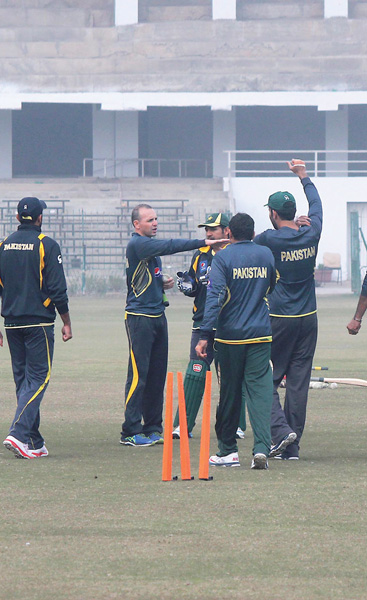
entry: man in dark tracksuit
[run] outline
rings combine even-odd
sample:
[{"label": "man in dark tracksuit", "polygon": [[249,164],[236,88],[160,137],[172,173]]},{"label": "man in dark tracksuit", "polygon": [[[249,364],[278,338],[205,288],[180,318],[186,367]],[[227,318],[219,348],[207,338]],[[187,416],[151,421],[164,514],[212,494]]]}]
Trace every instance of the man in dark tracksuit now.
[{"label": "man in dark tracksuit", "polygon": [[229,226],[231,243],[213,258],[204,316],[201,328],[200,340],[196,348],[199,358],[205,358],[207,343],[212,329],[216,326],[215,342],[221,374],[219,404],[217,410],[216,429],[219,451],[217,455],[210,457],[210,464],[218,466],[239,466],[236,431],[240,415],[243,389],[245,393],[249,416],[254,436],[253,457],[251,468],[258,469],[266,469],[271,440],[270,425],[272,398],[272,375],[270,363],[271,329],[268,306],[266,296],[274,287],[276,278],[274,259],[271,252],[266,248],[262,248],[252,242],[254,234],[254,221],[248,214],[239,213],[231,219]]},{"label": "man in dark tracksuit", "polygon": [[162,266],[160,255],[168,255],[184,251],[196,249],[204,245],[212,245],[215,241],[174,239],[166,240],[154,240],[157,230],[157,217],[155,212],[148,204],[140,204],[132,210],[132,221],[135,231],[126,249],[127,275],[127,298],[125,320],[130,352],[125,393],[125,419],[122,428],[120,444],[135,446],[148,446],[158,443],[163,443],[162,428],[163,395],[167,368],[168,344],[167,324],[164,312],[163,290],[172,287],[174,282],[171,277],[164,283],[162,279]]},{"label": "man in dark tracksuit", "polygon": [[64,342],[72,338],[65,279],[60,249],[55,241],[41,233],[42,213],[45,203],[33,197],[26,197],[19,202],[17,218],[20,223],[18,229],[0,244],[0,288],[2,296],[2,309],[16,387],[17,405],[15,416],[8,435],[2,444],[20,458],[30,459],[47,456],[48,452],[39,429],[40,419],[40,404],[48,384],[50,378],[54,344],[54,323],[57,309],[63,321],[62,336]]},{"label": "man in dark tracksuit", "polygon": [[[305,426],[307,399],[313,359],[317,338],[317,322],[314,271],[317,253],[322,227],[322,204],[316,188],[307,175],[303,161],[294,160],[287,165],[301,180],[309,204],[308,225],[299,227],[294,220],[296,205],[294,197],[289,192],[278,192],[270,196],[268,202],[269,216],[274,228],[255,237],[255,243],[269,247],[274,255],[276,267],[280,277],[269,301],[273,336],[272,351],[274,393],[272,415],[272,436],[273,444],[270,456],[279,456],[284,459],[299,459],[299,443]],[[278,385],[286,375],[286,390],[284,411],[279,400]]]},{"label": "man in dark tracksuit", "polygon": [[[217,251],[221,249],[224,245],[219,245],[211,248],[207,246],[198,249],[193,256],[189,271],[177,274],[177,286],[182,293],[189,297],[194,298],[193,309],[193,323],[190,348],[190,361],[187,367],[184,382],[184,389],[186,408],[188,433],[190,437],[193,430],[204,392],[205,387],[206,373],[214,359],[214,329],[206,350],[207,356],[205,360],[199,360],[196,353],[195,348],[200,338],[200,327],[204,314],[207,288],[212,261]],[[223,213],[213,213],[208,216],[205,222],[197,226],[205,228],[206,234],[209,239],[219,239],[228,237],[229,218]],[[237,437],[243,438],[246,427],[245,412],[245,403],[243,403]],[[180,439],[179,413],[178,409],[174,421],[173,438]]]}]

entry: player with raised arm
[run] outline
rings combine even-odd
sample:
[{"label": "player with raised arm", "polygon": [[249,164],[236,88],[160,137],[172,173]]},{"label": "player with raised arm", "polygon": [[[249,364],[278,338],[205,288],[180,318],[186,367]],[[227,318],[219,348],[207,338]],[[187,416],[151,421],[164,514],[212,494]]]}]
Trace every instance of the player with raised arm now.
[{"label": "player with raised arm", "polygon": [[[279,278],[273,294],[269,297],[269,301],[273,341],[271,355],[273,366],[272,446],[270,457],[279,456],[284,459],[299,459],[299,445],[305,424],[309,385],[318,329],[314,274],[317,252],[322,229],[322,205],[317,189],[308,176],[304,162],[294,158],[288,165],[289,169],[299,177],[309,204],[308,219],[302,227],[294,220],[296,211],[296,201],[290,192],[276,192],[270,196],[266,205],[273,228],[266,231],[255,237],[255,243],[269,247],[273,253]],[[284,408],[280,404],[278,388],[285,375],[287,380]]]}]

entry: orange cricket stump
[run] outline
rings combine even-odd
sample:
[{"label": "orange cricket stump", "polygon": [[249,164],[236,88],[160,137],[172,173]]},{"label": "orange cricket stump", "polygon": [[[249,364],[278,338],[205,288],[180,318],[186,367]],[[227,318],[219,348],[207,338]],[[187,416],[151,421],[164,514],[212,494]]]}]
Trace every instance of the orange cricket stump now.
[{"label": "orange cricket stump", "polygon": [[189,442],[187,424],[186,410],[184,392],[183,378],[181,372],[177,372],[178,394],[179,419],[180,431],[180,447],[181,469],[181,480],[188,480],[195,479],[191,476],[190,459]]},{"label": "orange cricket stump", "polygon": [[206,371],[206,376],[205,389],[203,403],[203,410],[201,434],[199,469],[199,480],[213,480],[212,476],[209,477],[209,465],[210,443],[210,420],[211,398],[212,374],[210,371]]},{"label": "orange cricket stump", "polygon": [[162,481],[172,481],[172,462],[173,444],[172,435],[173,413],[173,373],[169,372],[167,375],[166,396],[166,406],[164,430],[164,441],[162,465]]}]

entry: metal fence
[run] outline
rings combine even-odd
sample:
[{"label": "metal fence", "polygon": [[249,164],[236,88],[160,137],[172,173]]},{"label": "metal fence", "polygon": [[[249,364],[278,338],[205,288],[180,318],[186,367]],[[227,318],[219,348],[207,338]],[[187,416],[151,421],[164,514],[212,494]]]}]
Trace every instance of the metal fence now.
[{"label": "metal fence", "polygon": [[211,161],[203,159],[163,158],[116,159],[110,158],[84,158],[83,163],[83,177],[91,176],[104,178],[113,177],[164,177],[187,178],[207,178],[212,177],[213,169]]},{"label": "metal fence", "polygon": [[306,162],[309,175],[315,177],[346,177],[367,176],[367,150],[313,150],[292,149],[288,150],[239,150],[227,151],[228,161],[228,178],[243,177],[274,177],[286,175],[285,163],[291,158],[301,158]]}]

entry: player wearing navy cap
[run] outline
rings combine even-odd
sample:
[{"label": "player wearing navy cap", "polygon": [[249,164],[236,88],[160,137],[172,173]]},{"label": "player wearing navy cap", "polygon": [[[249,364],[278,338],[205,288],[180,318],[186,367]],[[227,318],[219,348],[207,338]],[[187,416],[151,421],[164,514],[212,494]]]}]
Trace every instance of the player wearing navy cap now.
[{"label": "player wearing navy cap", "polygon": [[0,290],[2,297],[2,311],[11,358],[14,379],[16,387],[17,405],[15,416],[8,435],[2,444],[20,458],[31,459],[47,456],[48,452],[39,429],[40,421],[40,404],[48,384],[50,378],[54,344],[54,323],[57,309],[63,322],[62,333],[63,342],[72,338],[71,325],[68,308],[68,299],[60,249],[59,245],[52,239],[41,233],[42,213],[47,204],[34,197],[25,197],[18,203],[17,218],[20,223],[19,228],[0,244]]}]

